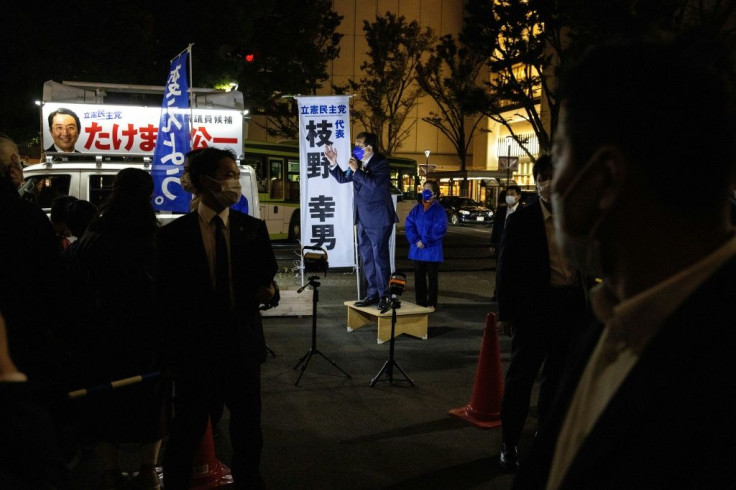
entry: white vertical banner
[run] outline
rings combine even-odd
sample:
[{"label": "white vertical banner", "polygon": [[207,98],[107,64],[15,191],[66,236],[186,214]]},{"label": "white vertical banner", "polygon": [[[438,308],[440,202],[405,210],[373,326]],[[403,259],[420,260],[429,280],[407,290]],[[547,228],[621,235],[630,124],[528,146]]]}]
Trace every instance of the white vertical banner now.
[{"label": "white vertical banner", "polygon": [[346,171],[352,144],[350,133],[349,96],[311,96],[296,97],[299,113],[300,187],[301,245],[324,248],[328,253],[329,267],[355,267],[353,240],[353,183],[341,184],[330,175],[328,168],[329,164],[323,153],[326,145],[332,145],[337,152],[339,166]]}]

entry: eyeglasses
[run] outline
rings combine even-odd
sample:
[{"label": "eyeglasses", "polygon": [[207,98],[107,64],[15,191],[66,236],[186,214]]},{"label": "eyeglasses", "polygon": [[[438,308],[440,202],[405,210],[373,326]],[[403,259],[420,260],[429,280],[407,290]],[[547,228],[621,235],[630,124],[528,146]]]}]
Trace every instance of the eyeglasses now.
[{"label": "eyeglasses", "polygon": [[66,132],[78,131],[78,129],[76,125],[70,125],[66,126],[54,126],[52,127],[52,131],[57,132],[61,132],[64,130],[68,131]]}]

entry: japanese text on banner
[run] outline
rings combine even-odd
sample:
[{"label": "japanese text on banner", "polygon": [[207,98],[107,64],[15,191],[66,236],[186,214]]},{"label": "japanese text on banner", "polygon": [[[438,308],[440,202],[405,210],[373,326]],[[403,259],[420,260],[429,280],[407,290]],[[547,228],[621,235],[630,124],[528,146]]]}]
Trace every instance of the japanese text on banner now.
[{"label": "japanese text on banner", "polygon": [[300,159],[303,163],[301,167],[301,237],[303,246],[316,246],[329,251],[330,267],[355,267],[353,248],[353,192],[352,185],[340,185],[330,174],[328,169],[329,163],[324,156],[324,150],[327,145],[332,145],[336,150],[341,164],[346,165],[351,147],[349,124],[349,98],[345,96],[327,96],[323,97],[297,97],[299,108],[300,142]]},{"label": "japanese text on banner", "polygon": [[182,188],[180,184],[186,154],[191,149],[190,134],[189,91],[186,66],[188,49],[172,61],[169,76],[166,83],[160,121],[153,158],[152,175],[154,182],[154,195],[153,199],[154,207],[158,210],[185,212],[189,210],[191,195]]}]

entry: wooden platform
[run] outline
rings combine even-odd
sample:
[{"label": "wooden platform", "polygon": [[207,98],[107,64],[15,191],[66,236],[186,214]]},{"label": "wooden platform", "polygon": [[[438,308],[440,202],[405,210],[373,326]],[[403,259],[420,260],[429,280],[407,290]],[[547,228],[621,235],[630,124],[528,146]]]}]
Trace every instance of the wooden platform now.
[{"label": "wooden platform", "polygon": [[[377,343],[380,344],[390,339],[391,334],[392,310],[382,313],[377,309],[376,305],[361,307],[355,306],[355,301],[347,301],[343,303],[347,308],[347,330],[352,331],[370,324],[377,324]],[[424,307],[405,301],[401,301],[401,306],[396,311],[395,337],[404,334],[427,340],[428,316],[435,308]]]},{"label": "wooden platform", "polygon": [[312,315],[313,307],[312,301],[313,289],[307,288],[298,294],[296,289],[281,289],[279,305],[277,307],[261,311],[262,317],[281,316],[295,316],[299,317]]}]

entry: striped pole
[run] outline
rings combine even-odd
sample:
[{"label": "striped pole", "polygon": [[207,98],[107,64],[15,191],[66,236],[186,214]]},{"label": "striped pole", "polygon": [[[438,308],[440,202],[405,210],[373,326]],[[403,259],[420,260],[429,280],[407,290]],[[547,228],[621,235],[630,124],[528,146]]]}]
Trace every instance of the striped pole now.
[{"label": "striped pole", "polygon": [[76,390],[69,392],[67,395],[69,399],[73,399],[83,397],[96,392],[106,391],[140,383],[144,381],[158,377],[161,372],[152,372],[144,374],[113,381],[90,387]]}]

